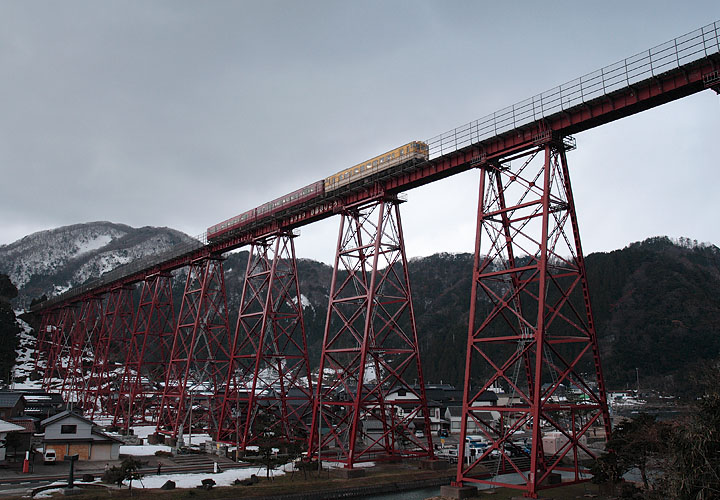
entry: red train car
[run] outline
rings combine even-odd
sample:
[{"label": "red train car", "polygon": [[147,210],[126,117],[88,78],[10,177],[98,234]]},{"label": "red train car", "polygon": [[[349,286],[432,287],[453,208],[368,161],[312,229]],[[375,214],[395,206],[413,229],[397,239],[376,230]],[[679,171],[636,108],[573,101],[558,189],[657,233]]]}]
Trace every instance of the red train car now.
[{"label": "red train car", "polygon": [[310,185],[292,192],[282,197],[266,203],[258,207],[256,215],[257,219],[268,217],[280,211],[311,199],[319,195],[324,194],[324,181],[318,181]]},{"label": "red train car", "polygon": [[256,216],[256,210],[255,208],[242,214],[212,226],[207,229],[207,237],[208,241],[213,240],[229,232],[245,225],[255,220]]},{"label": "red train car", "polygon": [[317,182],[292,192],[244,213],[215,225],[208,228],[207,233],[208,242],[214,240],[237,230],[254,221],[269,217],[278,212],[291,207],[305,202],[317,196],[324,194],[324,181],[317,181]]},{"label": "red train car", "polygon": [[429,156],[428,145],[421,141],[414,141],[372,159],[339,172],[329,177],[292,192],[249,211],[208,228],[207,233],[207,240],[211,241],[231,233],[240,229],[254,221],[270,217],[276,213],[305,202],[317,196],[322,196],[347,185],[354,184],[378,172],[383,171],[412,160],[427,160]]}]

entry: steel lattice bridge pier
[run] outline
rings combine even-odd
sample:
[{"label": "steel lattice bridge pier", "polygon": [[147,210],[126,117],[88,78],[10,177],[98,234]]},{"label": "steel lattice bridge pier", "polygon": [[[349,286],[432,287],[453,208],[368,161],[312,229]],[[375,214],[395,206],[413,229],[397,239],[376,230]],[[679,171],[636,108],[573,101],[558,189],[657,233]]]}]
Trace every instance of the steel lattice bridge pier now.
[{"label": "steel lattice bridge pier", "polygon": [[[312,457],[335,461],[350,469],[360,462],[409,458],[434,459],[431,433],[419,437],[412,429],[430,429],[400,215],[400,193],[475,168],[479,174],[476,242],[469,316],[463,408],[456,487],[482,483],[514,487],[532,498],[563,475],[562,484],[587,480],[582,463],[596,454],[586,443],[591,428],[611,434],[605,390],[566,153],[574,147],[573,135],[708,89],[720,93],[720,20],[425,141],[430,154],[424,159],[415,158],[247,224],[218,238],[199,237],[196,243],[178,247],[165,254],[119,267],[98,279],[34,306],[31,312],[41,316],[36,363],[47,389],[60,391],[94,418],[105,417],[122,428],[149,423],[173,442],[182,440],[183,434],[199,429],[243,450],[268,430],[292,443],[302,443]],[[318,379],[310,373],[292,230],[337,214],[341,220]],[[237,325],[229,326],[222,253],[245,246],[251,246]],[[172,305],[172,271],[188,269],[179,312]],[[483,393],[500,385],[510,392],[506,401],[489,407],[481,403]],[[481,451],[470,446],[469,435],[479,435],[485,444]],[[571,387],[580,398],[561,398],[560,387]],[[516,436],[529,430],[531,438],[521,445]],[[471,375],[480,373],[484,382],[471,384]],[[494,471],[488,468],[486,459],[493,456]]]}]

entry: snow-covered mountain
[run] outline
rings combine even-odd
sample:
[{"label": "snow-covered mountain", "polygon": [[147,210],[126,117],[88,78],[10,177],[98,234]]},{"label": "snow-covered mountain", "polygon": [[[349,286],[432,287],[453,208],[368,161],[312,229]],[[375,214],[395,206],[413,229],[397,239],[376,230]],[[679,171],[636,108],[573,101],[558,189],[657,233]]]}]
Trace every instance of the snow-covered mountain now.
[{"label": "snow-covered mountain", "polygon": [[0,246],[0,273],[7,274],[19,290],[16,306],[26,307],[32,299],[43,295],[52,296],[105,273],[120,265],[145,257],[157,255],[177,245],[194,241],[190,236],[173,229],[152,227],[134,228],[126,225],[107,222],[93,222],[82,224],[77,224],[31,234],[11,244]]}]

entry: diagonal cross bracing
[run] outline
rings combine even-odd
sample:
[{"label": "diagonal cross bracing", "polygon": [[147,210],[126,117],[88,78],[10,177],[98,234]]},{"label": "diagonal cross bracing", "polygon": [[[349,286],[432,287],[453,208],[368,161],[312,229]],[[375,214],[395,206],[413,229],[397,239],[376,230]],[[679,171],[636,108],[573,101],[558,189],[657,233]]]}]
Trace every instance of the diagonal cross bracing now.
[{"label": "diagonal cross bracing", "polygon": [[257,240],[251,246],[244,282],[237,325],[231,351],[231,360],[223,403],[218,409],[220,415],[218,441],[237,444],[240,451],[256,443],[262,436],[270,433],[279,440],[304,444],[308,436],[312,406],[312,387],[302,309],[303,301],[300,293],[294,244],[294,234],[285,231]]},{"label": "diagonal cross bracing", "polygon": [[[468,337],[460,455],[467,458],[458,462],[457,483],[482,483],[506,486],[522,490],[534,498],[553,473],[567,470],[573,475],[562,484],[586,480],[578,461],[595,456],[586,443],[591,431],[609,435],[610,424],[582,252],[565,152],[571,142],[555,140],[526,151],[522,163],[513,168],[501,161],[482,164],[471,308]],[[496,387],[502,387],[511,397],[490,407],[481,403],[483,393]],[[479,433],[488,445],[479,451],[467,445],[465,436]],[[482,462],[493,454],[497,456],[496,469],[491,474]],[[517,480],[497,478],[502,473],[516,473]],[[471,377],[485,381],[471,387]]]},{"label": "diagonal cross bracing", "polygon": [[433,457],[433,451],[423,377],[421,367],[398,204],[398,200],[384,197],[366,204],[346,209],[342,214],[313,413],[313,422],[309,444],[310,456],[338,462],[350,469],[357,463],[406,457]]},{"label": "diagonal cross bracing", "polygon": [[133,425],[143,424],[148,425],[155,423],[165,380],[165,371],[169,357],[175,322],[172,295],[172,276],[168,273],[157,273],[147,277],[143,283],[135,317],[114,410],[113,425],[121,427],[126,431]]},{"label": "diagonal cross bracing", "polygon": [[83,406],[88,417],[92,420],[97,416],[108,417],[113,417],[118,398],[125,359],[128,351],[134,322],[133,294],[134,286],[121,286],[107,293],[102,324],[96,340],[93,360],[87,380],[87,386]]},{"label": "diagonal cross bracing", "polygon": [[228,346],[229,342],[229,333],[227,306],[222,258],[215,256],[210,256],[193,262],[189,268],[178,321],[173,338],[171,353],[167,367],[161,403],[157,421],[157,431],[176,439],[194,432],[214,434],[217,428],[216,416],[213,409],[217,406],[217,399],[221,397],[229,360]]}]

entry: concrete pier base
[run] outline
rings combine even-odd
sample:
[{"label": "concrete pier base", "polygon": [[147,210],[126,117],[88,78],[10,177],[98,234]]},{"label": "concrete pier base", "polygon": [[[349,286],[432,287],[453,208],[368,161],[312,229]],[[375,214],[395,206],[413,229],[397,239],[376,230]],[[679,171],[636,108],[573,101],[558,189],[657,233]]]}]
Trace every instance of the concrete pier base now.
[{"label": "concrete pier base", "polygon": [[424,470],[435,470],[433,471],[442,470],[447,470],[449,467],[449,462],[442,460],[422,460],[420,463],[420,468]]},{"label": "concrete pier base", "polygon": [[343,479],[348,479],[360,477],[365,477],[365,470],[356,468],[355,469],[343,468],[336,468],[334,469],[330,469],[329,473],[331,477]]},{"label": "concrete pier base", "polygon": [[557,473],[552,473],[548,475],[548,477],[541,483],[544,485],[557,485],[561,484],[562,480],[562,478],[561,474]]},{"label": "concrete pier base", "polygon": [[461,487],[449,485],[443,485],[440,492],[441,496],[450,498],[455,499],[462,499],[476,497],[478,493],[477,487],[469,486],[461,486]]}]

